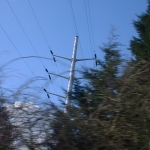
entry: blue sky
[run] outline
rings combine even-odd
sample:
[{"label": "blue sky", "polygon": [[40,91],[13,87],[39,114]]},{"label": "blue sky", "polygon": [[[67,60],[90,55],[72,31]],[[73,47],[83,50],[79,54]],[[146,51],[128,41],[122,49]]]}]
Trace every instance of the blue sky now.
[{"label": "blue sky", "polygon": [[[111,26],[116,27],[116,34],[119,35],[118,41],[124,45],[121,52],[127,58],[131,58],[130,52],[126,50],[129,46],[129,42],[132,37],[137,35],[135,30],[133,27],[132,22],[137,19],[136,15],[140,15],[141,13],[146,11],[148,1],[144,0],[139,1],[135,0],[86,0],[1,0],[0,11],[0,66],[7,62],[18,57],[35,56],[47,57],[51,59],[53,58],[49,51],[49,47],[51,48],[54,54],[64,56],[71,58],[74,40],[78,29],[79,40],[77,58],[92,58],[95,51],[99,59],[103,59],[103,54],[99,48],[102,44],[107,42]],[[45,78],[49,81],[48,76],[44,69],[45,66],[50,72],[61,74],[66,71],[65,76],[69,76],[70,62],[58,58],[56,64],[51,60],[29,58],[27,59],[21,59],[12,63],[5,68],[3,72],[6,77],[3,83],[4,87],[15,90],[28,79],[32,78],[36,76],[41,76]],[[67,81],[64,79],[60,79],[57,77],[52,76],[52,82],[46,90],[59,94],[64,95],[64,94],[60,87],[67,89]],[[79,68],[83,65],[93,68],[94,62],[92,61],[85,62],[78,62],[76,66]],[[39,86],[42,89],[44,82],[39,80],[40,81],[35,82],[35,86]],[[54,103],[58,99],[56,96],[51,96],[51,99]],[[34,10],[35,16],[33,13],[32,8]],[[45,94],[45,98],[47,98]]]}]

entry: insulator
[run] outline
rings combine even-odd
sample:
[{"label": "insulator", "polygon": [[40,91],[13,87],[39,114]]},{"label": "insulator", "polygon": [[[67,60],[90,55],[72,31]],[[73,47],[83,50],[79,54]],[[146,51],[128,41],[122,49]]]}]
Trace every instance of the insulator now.
[{"label": "insulator", "polygon": [[96,62],[96,67],[98,64],[96,60]]},{"label": "insulator", "polygon": [[95,58],[97,58],[97,56],[98,55],[94,54]]},{"label": "insulator", "polygon": [[51,49],[50,51],[53,56],[53,53]]},{"label": "insulator", "polygon": [[49,74],[49,78],[51,81],[51,76]]},{"label": "insulator", "polygon": [[49,94],[47,94],[47,97],[50,98]]},{"label": "insulator", "polygon": [[44,88],[43,90],[47,93],[47,90]]},{"label": "insulator", "polygon": [[48,74],[48,71],[45,67],[45,70]]},{"label": "insulator", "polygon": [[56,61],[56,60],[54,56],[53,59],[55,63]]}]

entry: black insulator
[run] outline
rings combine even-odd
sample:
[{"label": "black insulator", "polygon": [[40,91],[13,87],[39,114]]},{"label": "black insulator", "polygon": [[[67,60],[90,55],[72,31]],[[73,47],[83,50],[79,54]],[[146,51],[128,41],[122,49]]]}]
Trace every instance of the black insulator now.
[{"label": "black insulator", "polygon": [[47,97],[50,98],[49,94],[47,94]]},{"label": "black insulator", "polygon": [[53,53],[51,49],[50,51],[53,56]]},{"label": "black insulator", "polygon": [[46,92],[48,91],[44,88],[43,90]]},{"label": "black insulator", "polygon": [[48,71],[45,67],[45,70],[48,74]]},{"label": "black insulator", "polygon": [[94,54],[95,58],[97,58],[97,56],[98,55]]},{"label": "black insulator", "polygon": [[96,62],[96,67],[98,64],[96,60]]},{"label": "black insulator", "polygon": [[49,78],[51,81],[51,76],[49,74]]},{"label": "black insulator", "polygon": [[56,61],[56,60],[54,56],[53,59],[55,63]]}]

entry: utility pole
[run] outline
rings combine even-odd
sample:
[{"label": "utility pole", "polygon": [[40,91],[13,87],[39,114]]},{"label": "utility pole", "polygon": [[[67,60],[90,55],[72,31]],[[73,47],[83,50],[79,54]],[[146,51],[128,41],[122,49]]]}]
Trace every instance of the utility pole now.
[{"label": "utility pole", "polygon": [[[80,37],[76,36],[75,37],[74,43],[72,56],[71,60],[70,58],[67,58],[62,56],[54,55],[51,49],[50,51],[53,56],[53,59],[55,63],[56,61],[55,57],[57,57],[71,61],[71,66],[70,71],[69,78],[64,76],[53,73],[48,72],[48,71],[49,70],[45,69],[49,76],[50,80],[51,80],[50,74],[51,76],[51,74],[57,76],[67,79],[68,79],[68,85],[67,92],[67,96],[65,97],[61,95],[45,91],[47,90],[45,88],[44,90],[47,94],[48,98],[49,97],[49,93],[50,94],[61,97],[66,99],[65,102],[65,106],[64,113],[67,113],[67,106],[71,105],[71,97],[70,93],[71,95],[74,80],[75,66],[76,62],[78,61],[91,60],[95,60],[96,62],[96,66],[97,64],[96,55],[95,53],[95,58],[80,59],[76,59],[77,50],[78,40],[78,38]],[[81,79],[80,77],[79,79]]]},{"label": "utility pole", "polygon": [[75,39],[73,48],[73,52],[72,56],[71,65],[69,78],[67,91],[67,95],[66,102],[65,101],[66,106],[71,104],[70,97],[70,93],[72,92],[72,88],[74,79],[75,66],[76,60],[77,48],[78,40],[78,36],[76,36]]}]

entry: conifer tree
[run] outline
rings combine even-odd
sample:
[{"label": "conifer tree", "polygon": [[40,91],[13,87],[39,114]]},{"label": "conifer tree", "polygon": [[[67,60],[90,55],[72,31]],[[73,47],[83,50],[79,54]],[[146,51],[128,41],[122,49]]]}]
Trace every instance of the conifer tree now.
[{"label": "conifer tree", "polygon": [[139,61],[143,59],[145,60],[149,60],[150,58],[150,1],[148,1],[148,6],[146,12],[142,14],[139,17],[138,15],[138,20],[133,22],[133,24],[137,32],[138,36],[139,37],[133,37],[133,38],[130,42],[130,47],[129,49],[131,50],[132,54],[134,54],[136,58],[137,61]]},{"label": "conifer tree", "polygon": [[116,36],[112,35],[107,44],[104,44],[104,47],[100,49],[105,53],[105,61],[98,61],[99,69],[85,69],[83,72],[83,78],[87,81],[83,85],[79,80],[75,80],[74,87],[72,94],[72,106],[68,108],[67,114],[63,114],[60,110],[55,111],[55,115],[57,119],[53,122],[54,133],[53,135],[54,139],[58,141],[57,145],[52,145],[54,150],[60,149],[64,150],[68,149],[77,150],[87,150],[91,149],[100,150],[106,149],[108,140],[105,139],[108,131],[111,127],[111,122],[114,116],[114,111],[111,110],[114,108],[114,101],[113,104],[110,100],[116,97],[117,93],[116,80],[117,82],[119,68],[118,67],[121,63],[121,58],[119,52],[119,47],[118,49],[119,44],[116,40]]},{"label": "conifer tree", "polygon": [[3,106],[4,101],[1,97],[0,99],[0,150],[8,150],[10,147],[11,142],[14,140],[13,129],[13,128],[9,122],[9,115],[8,113]]},{"label": "conifer tree", "polygon": [[[82,85],[77,80],[75,87],[73,95],[73,102],[74,105],[68,109],[68,113],[64,114],[61,110],[55,108],[55,113],[56,119],[53,123],[53,127],[54,131],[53,137],[57,144],[50,146],[55,150],[67,150],[90,150],[88,149],[97,150],[105,150],[103,149],[112,150],[150,150],[150,139],[149,141],[150,134],[149,123],[150,125],[150,118],[149,114],[150,110],[150,96],[149,92],[150,88],[149,76],[150,72],[150,62],[144,61],[134,64],[132,62],[122,74],[121,76],[118,76],[118,69],[111,74],[112,71],[115,67],[115,70],[120,63],[116,63],[111,69],[111,67],[106,71],[106,67],[107,61],[98,63],[102,64],[100,70],[86,70],[85,74],[83,73],[87,80],[87,85]],[[111,71],[109,75],[107,71]],[[117,62],[112,59],[112,62]]]},{"label": "conifer tree", "polygon": [[104,46],[99,48],[105,53],[104,61],[97,61],[99,69],[85,69],[83,73],[83,77],[89,82],[86,85],[82,86],[81,86],[79,81],[77,80],[74,85],[73,93],[73,97],[72,101],[76,103],[80,107],[87,110],[86,113],[88,116],[105,100],[99,95],[104,95],[104,93],[112,97],[114,97],[116,94],[117,89],[116,86],[116,81],[118,76],[119,70],[119,65],[120,65],[122,61],[121,59],[119,47],[121,45],[117,42],[116,41],[117,37],[118,36],[114,35],[114,29],[112,29],[111,32],[108,43],[103,45]]}]

